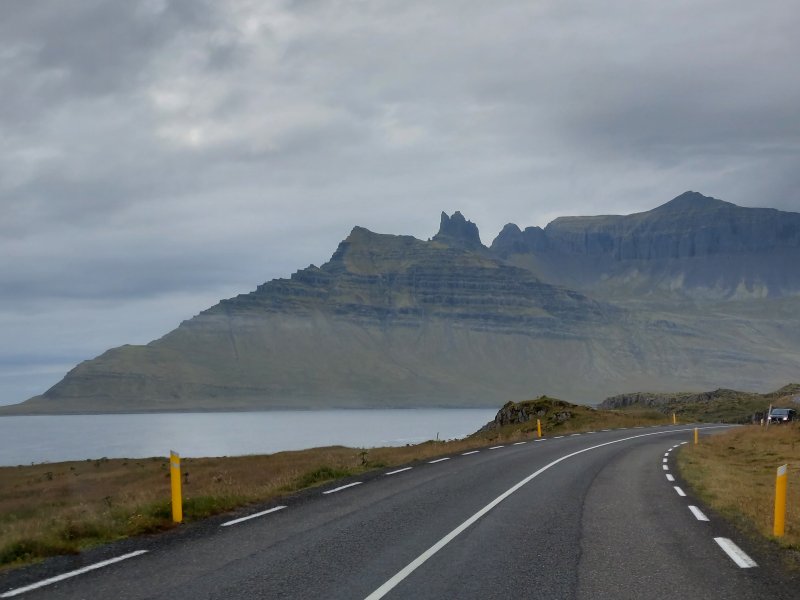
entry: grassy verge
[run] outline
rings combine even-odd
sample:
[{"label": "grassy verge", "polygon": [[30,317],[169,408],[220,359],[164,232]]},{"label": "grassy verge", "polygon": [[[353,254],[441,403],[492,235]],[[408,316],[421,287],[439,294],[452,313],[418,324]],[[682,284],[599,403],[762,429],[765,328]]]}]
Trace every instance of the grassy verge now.
[{"label": "grassy verge", "polygon": [[[170,518],[170,483],[167,457],[142,459],[105,459],[0,468],[0,569],[7,569],[55,555],[75,553],[84,548],[131,536],[173,528]],[[373,469],[400,465],[496,443],[532,437],[537,429],[534,418],[526,423],[504,425],[460,440],[445,442],[431,441],[411,446],[365,449],[331,447],[255,456],[182,459],[184,507],[184,521],[190,522],[246,505],[263,502],[307,488]],[[628,412],[600,411],[549,399],[539,399],[525,404],[540,411],[545,435],[606,428],[667,423],[665,416],[653,411]]]},{"label": "grassy verge", "polygon": [[[714,436],[702,437],[699,445],[685,445],[678,455],[678,467],[682,476],[702,500],[745,532],[754,533],[777,542],[783,548],[800,550],[800,424],[768,427],[747,426]],[[779,539],[772,538],[776,469],[783,464],[789,465],[786,528],[786,535]]]}]

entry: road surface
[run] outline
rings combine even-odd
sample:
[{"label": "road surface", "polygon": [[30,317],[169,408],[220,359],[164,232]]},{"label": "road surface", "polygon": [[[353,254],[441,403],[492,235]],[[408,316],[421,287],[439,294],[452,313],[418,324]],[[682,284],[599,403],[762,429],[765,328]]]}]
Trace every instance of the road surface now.
[{"label": "road surface", "polygon": [[161,536],[131,540],[0,576],[0,598],[229,599],[243,598],[342,599],[492,599],[525,598],[572,599],[799,598],[783,578],[773,556],[749,543],[693,498],[674,472],[675,453],[693,437],[691,428],[679,426],[602,431],[499,446],[386,470],[330,484],[273,504],[244,510]]}]

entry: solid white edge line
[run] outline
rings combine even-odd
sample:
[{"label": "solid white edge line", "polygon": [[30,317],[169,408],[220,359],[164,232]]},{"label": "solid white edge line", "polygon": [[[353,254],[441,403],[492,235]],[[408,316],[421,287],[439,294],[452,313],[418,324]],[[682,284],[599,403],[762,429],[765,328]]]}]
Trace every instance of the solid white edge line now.
[{"label": "solid white edge line", "polygon": [[673,482],[675,481],[675,477],[670,474],[666,474],[666,477],[668,481]]},{"label": "solid white edge line", "polygon": [[[636,435],[591,446],[563,456],[549,463],[514,485],[470,517],[422,553],[373,592],[364,599],[367,600],[379,600],[456,537],[503,501],[529,482],[552,467],[561,462],[577,455],[609,445],[619,443],[633,439],[691,430],[667,430]],[[724,428],[729,426],[711,426],[706,429]]]},{"label": "solid white edge line", "polygon": [[434,464],[445,461],[450,460],[449,456],[444,458],[442,458],[427,462],[429,463],[427,464]]},{"label": "solid white edge line", "polygon": [[678,486],[674,486],[673,485],[674,489],[679,496],[684,497],[686,496],[686,493]]},{"label": "solid white edge line", "polygon": [[389,472],[385,473],[386,476],[393,475],[410,470],[414,467],[406,467],[404,468],[399,469]]},{"label": "solid white edge line", "polygon": [[0,594],[0,598],[8,598],[61,581],[94,570],[134,557],[147,553],[147,550],[140,550],[106,560],[72,571],[56,576],[19,588],[13,589],[7,592]]},{"label": "solid white edge line", "polygon": [[721,537],[715,537],[714,540],[737,565],[741,568],[749,568],[758,567],[757,563],[751,558],[732,541],[730,539]]},{"label": "solid white edge line", "polygon": [[481,452],[477,450],[473,450],[475,451],[471,451],[463,453],[462,452],[462,456],[472,455],[473,454]]},{"label": "solid white edge line", "polygon": [[362,484],[363,482],[359,481],[357,482],[352,483],[342,486],[338,487],[334,489],[322,492],[325,495],[335,493],[348,488]]},{"label": "solid white edge line", "polygon": [[515,445],[520,445],[527,444],[527,442],[525,441],[520,441],[522,442],[517,442],[511,445],[517,446]]},{"label": "solid white edge line", "polygon": [[489,450],[493,450],[502,448],[505,447],[501,445],[499,446],[490,447]]},{"label": "solid white edge line", "polygon": [[281,505],[283,506],[279,506],[243,517],[232,520],[221,524],[220,527],[225,527],[233,525],[252,519],[263,516],[268,514],[273,513],[286,508],[286,506]]},{"label": "solid white edge line", "polygon": [[699,508],[695,506],[689,505],[688,507],[692,513],[698,521],[709,521],[709,519]]}]

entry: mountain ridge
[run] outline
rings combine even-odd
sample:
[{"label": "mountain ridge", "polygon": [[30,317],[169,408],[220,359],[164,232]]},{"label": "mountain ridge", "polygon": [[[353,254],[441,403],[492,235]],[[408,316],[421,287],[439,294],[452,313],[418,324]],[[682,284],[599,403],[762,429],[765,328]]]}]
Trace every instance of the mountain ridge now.
[{"label": "mountain ridge", "polygon": [[[344,408],[420,406],[487,406],[513,398],[550,394],[591,403],[633,389],[654,389],[666,392],[720,386],[762,390],[792,379],[800,363],[799,297],[786,293],[740,304],[721,294],[704,303],[652,301],[646,292],[617,301],[589,278],[574,289],[541,274],[559,262],[536,266],[530,245],[514,245],[519,226],[507,225],[489,249],[481,243],[477,226],[457,213],[441,218],[439,233],[427,242],[408,236],[378,234],[358,226],[341,242],[327,262],[260,285],[250,293],[223,300],[146,345],[117,347],[76,366],[54,387],[24,403],[0,409],[0,414],[19,412],[121,412],[156,410],[242,410],[272,408]],[[635,219],[654,219],[652,212],[682,214],[681,204],[699,201],[707,210],[728,210],[728,202],[685,194]],[[504,231],[510,240],[505,253],[495,248]],[[791,249],[794,233],[792,217],[784,236]]]},{"label": "mountain ridge", "polygon": [[558,217],[544,228],[530,227],[523,230],[514,224],[506,225],[489,247],[493,253],[514,264],[528,269],[549,282],[619,300],[632,293],[638,296],[669,293],[697,300],[793,295],[800,292],[800,270],[790,268],[800,257],[800,214],[763,208],[745,208],[694,192],[685,193],[649,211],[627,215],[610,215],[586,217]]}]

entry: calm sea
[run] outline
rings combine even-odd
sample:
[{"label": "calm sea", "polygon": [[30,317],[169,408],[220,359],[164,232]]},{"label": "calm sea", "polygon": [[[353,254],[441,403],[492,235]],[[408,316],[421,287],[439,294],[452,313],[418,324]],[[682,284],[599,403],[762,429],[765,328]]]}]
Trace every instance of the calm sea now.
[{"label": "calm sea", "polygon": [[0,418],[0,466],[99,458],[137,458],[167,455],[172,448],[185,457],[226,456],[267,453],[332,445],[359,447],[398,446],[439,438],[443,440],[464,437],[494,418],[497,409],[399,409],[392,410],[271,411],[267,412],[138,414],[124,415],[12,416]]}]

